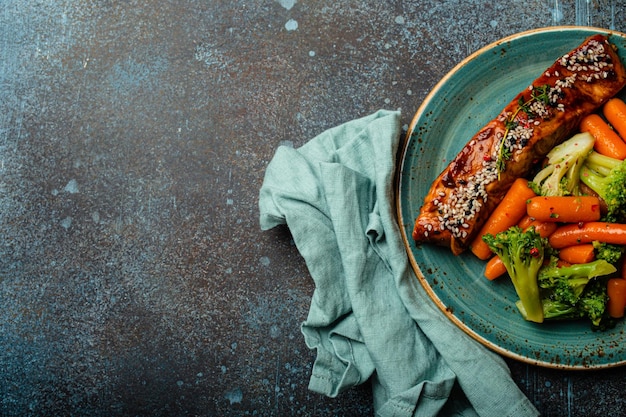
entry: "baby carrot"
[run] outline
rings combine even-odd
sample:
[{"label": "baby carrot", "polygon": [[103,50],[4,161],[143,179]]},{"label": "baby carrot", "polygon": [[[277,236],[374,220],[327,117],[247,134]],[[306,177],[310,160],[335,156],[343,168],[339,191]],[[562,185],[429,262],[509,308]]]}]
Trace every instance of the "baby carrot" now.
[{"label": "baby carrot", "polygon": [[520,226],[525,230],[532,226],[534,226],[537,233],[542,237],[547,237],[551,235],[558,227],[557,223],[552,221],[546,222],[548,221],[540,221],[529,216],[528,217],[533,220],[525,226]]},{"label": "baby carrot", "polygon": [[560,259],[567,262],[571,264],[582,264],[586,263],[591,262],[595,259],[595,250],[593,244],[588,243],[586,244],[582,244],[569,246],[564,248],[560,249],[559,254]]},{"label": "baby carrot", "polygon": [[552,233],[548,239],[551,246],[556,249],[561,249],[565,247],[583,243],[589,243],[596,241],[619,245],[626,245],[626,224],[602,222],[588,222],[586,223],[577,223],[567,224],[559,227]]},{"label": "baby carrot", "polygon": [[621,278],[613,278],[608,280],[607,285],[607,292],[608,298],[607,307],[607,311],[611,318],[621,318],[624,316],[624,312],[626,308],[626,280]]},{"label": "baby carrot", "polygon": [[488,233],[494,235],[507,229],[512,226],[517,224],[526,213],[526,204],[528,199],[537,195],[528,187],[528,181],[519,177],[512,185],[501,201],[487,220],[476,237],[471,244],[470,249],[479,259],[484,260],[488,259],[492,253],[487,244],[482,240],[482,236]]},{"label": "baby carrot", "polygon": [[507,271],[506,267],[499,256],[495,255],[487,261],[484,272],[484,276],[489,280],[493,280],[505,274]]},{"label": "baby carrot", "polygon": [[594,148],[598,153],[621,160],[626,159],[626,142],[597,114],[590,114],[582,119],[580,126],[580,131],[589,133],[595,138]]},{"label": "baby carrot", "polygon": [[559,268],[572,266],[572,264],[561,259],[557,259],[557,265],[555,265]]},{"label": "baby carrot", "polygon": [[599,220],[601,216],[601,207],[599,198],[594,196],[539,196],[530,199],[527,206],[527,214],[532,217],[538,220],[548,222],[552,222],[573,223]]},{"label": "baby carrot", "polygon": [[622,139],[626,138],[626,103],[619,98],[616,97],[609,100],[605,104],[603,108],[603,114],[607,120],[619,134],[622,138]]},{"label": "baby carrot", "polygon": [[518,222],[517,226],[521,228],[522,230],[526,230],[532,226],[535,230],[541,237],[548,237],[558,226],[554,221],[547,222],[538,220],[528,215],[526,215]]},{"label": "baby carrot", "polygon": [[526,214],[520,220],[517,224],[517,226],[524,230],[534,224],[535,220],[530,216]]}]

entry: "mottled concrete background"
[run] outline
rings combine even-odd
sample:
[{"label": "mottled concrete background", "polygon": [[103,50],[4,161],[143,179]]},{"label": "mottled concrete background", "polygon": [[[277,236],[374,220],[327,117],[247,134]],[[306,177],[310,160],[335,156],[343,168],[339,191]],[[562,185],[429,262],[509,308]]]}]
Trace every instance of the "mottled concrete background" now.
[{"label": "mottled concrete background", "polygon": [[[265,167],[280,143],[300,145],[323,130],[382,108],[401,109],[407,125],[426,93],[459,60],[488,43],[515,32],[548,25],[583,23],[626,30],[626,9],[622,1],[452,1],[190,0],[45,0],[1,0],[0,15],[0,416],[330,416],[372,415],[371,393],[365,385],[331,400],[306,390],[314,354],[308,351],[299,331],[314,287],[286,229],[259,232],[257,198]],[[623,369],[581,374],[550,371],[510,361],[516,381],[545,415],[580,416],[608,415],[625,406]]]}]

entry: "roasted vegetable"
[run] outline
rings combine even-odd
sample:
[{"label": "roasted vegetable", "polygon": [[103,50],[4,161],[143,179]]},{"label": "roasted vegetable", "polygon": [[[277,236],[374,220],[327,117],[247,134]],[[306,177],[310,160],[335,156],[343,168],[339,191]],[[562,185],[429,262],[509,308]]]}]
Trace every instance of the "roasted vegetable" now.
[{"label": "roasted vegetable", "polygon": [[586,159],[580,173],[580,180],[600,196],[607,206],[607,212],[604,219],[605,221],[619,223],[626,221],[626,161],[624,161],[606,156],[593,151],[589,155]]},{"label": "roasted vegetable", "polygon": [[593,149],[595,140],[590,133],[580,133],[553,148],[547,155],[547,163],[535,176],[531,182],[531,186],[537,195],[546,196],[567,196],[571,195],[576,196],[580,195],[580,171],[587,156]]},{"label": "roasted vegetable", "polygon": [[543,308],[539,292],[538,277],[539,270],[542,266],[547,242],[532,227],[525,231],[515,226],[495,235],[488,234],[482,237],[494,253],[500,257],[506,268],[522,305],[525,319],[535,322],[540,323],[544,320]]},{"label": "roasted vegetable", "polygon": [[[564,319],[577,319],[586,318],[590,320],[593,327],[599,327],[603,318],[606,317],[606,307],[608,299],[605,281],[597,278],[609,275],[616,272],[616,268],[605,260],[598,260],[584,264],[577,264],[565,267],[557,267],[556,259],[552,259],[549,265],[542,267],[538,274],[538,284],[540,288],[542,309],[545,320]],[[518,309],[527,320],[528,313],[524,305],[517,303]]]}]

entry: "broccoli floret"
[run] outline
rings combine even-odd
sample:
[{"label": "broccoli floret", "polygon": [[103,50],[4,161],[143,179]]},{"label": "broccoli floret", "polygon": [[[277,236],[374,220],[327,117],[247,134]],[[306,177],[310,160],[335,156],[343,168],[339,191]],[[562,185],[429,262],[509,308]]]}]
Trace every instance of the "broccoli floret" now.
[{"label": "broccoli floret", "polygon": [[595,140],[591,134],[585,132],[576,135],[555,147],[547,154],[547,165],[536,174],[531,183],[531,187],[538,195],[547,196],[574,195],[580,195],[580,171],[586,158],[593,149]]},{"label": "broccoli floret", "polygon": [[[615,272],[616,268],[605,260],[598,260],[585,264],[578,264],[560,268],[553,262],[541,268],[538,274],[538,283],[541,290],[541,296],[543,313],[545,320],[559,320],[587,318],[592,322],[592,328],[601,328],[601,322],[607,322],[606,305],[608,299],[606,289],[606,281],[602,278]],[[524,317],[528,313],[517,303],[518,308]]]},{"label": "broccoli floret", "polygon": [[538,275],[538,284],[540,288],[550,290],[549,294],[549,298],[558,301],[573,305],[578,303],[587,285],[593,278],[608,275],[614,273],[617,269],[611,264],[605,260],[597,260],[584,264],[575,264],[565,267],[558,267],[553,263],[540,269]]},{"label": "broccoli floret", "polygon": [[593,327],[596,328],[600,326],[603,319],[608,319],[608,314],[606,314],[606,305],[608,301],[608,297],[606,287],[606,280],[595,279],[590,281],[582,295],[577,305],[581,312],[581,317],[585,317],[591,320]]},{"label": "broccoli floret", "polygon": [[544,259],[544,252],[548,242],[538,234],[532,226],[524,232],[520,227],[515,226],[495,235],[487,234],[482,238],[494,253],[498,255],[505,266],[524,309],[526,319],[538,323],[543,322],[543,308],[540,296],[537,277]]},{"label": "broccoli floret", "polygon": [[598,241],[592,242],[595,250],[595,255],[596,259],[600,259],[605,260],[610,263],[616,265],[623,255],[626,250],[626,247],[621,245],[616,245]]},{"label": "broccoli floret", "polygon": [[607,212],[604,218],[605,221],[621,223],[626,220],[626,161],[613,158],[592,151],[586,159],[580,172],[580,180],[600,196],[607,206]]},{"label": "broccoli floret", "polygon": [[[558,299],[551,294],[542,299],[543,314],[546,320],[558,320],[581,319],[586,318],[590,320],[594,330],[601,330],[610,328],[615,325],[606,312],[606,304],[608,300],[606,289],[606,282],[599,279],[592,279],[585,288],[577,302],[573,304]],[[524,317],[526,317],[526,312],[522,304],[518,301],[516,305]]]}]

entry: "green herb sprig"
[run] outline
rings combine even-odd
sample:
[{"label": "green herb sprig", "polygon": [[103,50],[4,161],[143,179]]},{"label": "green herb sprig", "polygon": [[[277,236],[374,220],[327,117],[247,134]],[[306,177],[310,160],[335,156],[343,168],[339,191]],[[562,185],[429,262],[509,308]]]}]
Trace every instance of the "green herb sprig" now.
[{"label": "green herb sprig", "polygon": [[518,107],[514,113],[505,121],[505,131],[498,150],[498,157],[496,163],[496,167],[499,178],[501,173],[505,171],[506,167],[506,162],[512,157],[512,151],[510,147],[505,146],[510,132],[520,124],[515,120],[521,111],[524,113],[530,118],[536,115],[532,108],[533,103],[540,103],[548,107],[551,103],[550,92],[551,94],[551,87],[547,84],[541,86],[535,87],[531,90],[530,98],[525,101],[523,96],[518,99]]}]

